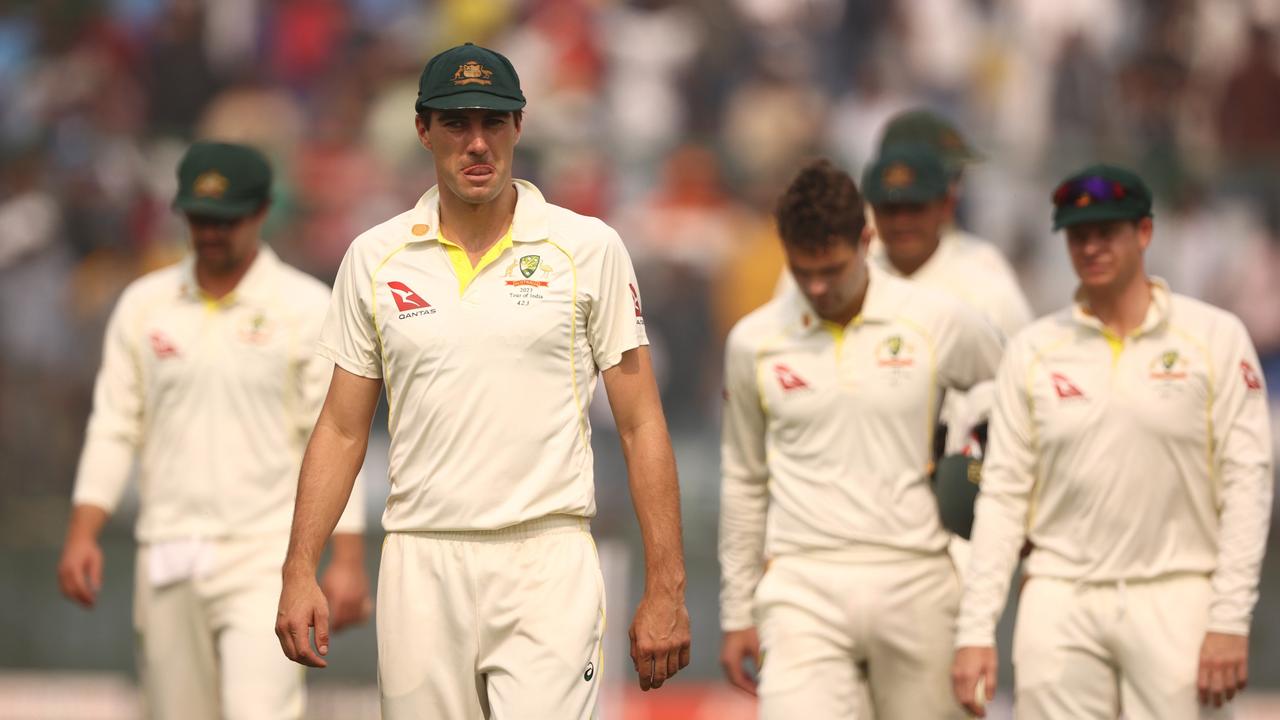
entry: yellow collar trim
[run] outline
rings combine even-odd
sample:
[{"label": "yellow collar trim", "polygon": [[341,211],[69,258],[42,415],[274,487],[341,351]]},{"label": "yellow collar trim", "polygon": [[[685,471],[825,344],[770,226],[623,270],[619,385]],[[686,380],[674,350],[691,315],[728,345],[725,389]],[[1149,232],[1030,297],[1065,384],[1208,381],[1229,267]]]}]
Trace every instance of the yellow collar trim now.
[{"label": "yellow collar trim", "polygon": [[513,247],[513,236],[510,226],[504,236],[496,243],[487,250],[477,263],[473,266],[465,249],[449,240],[440,234],[438,238],[441,245],[445,251],[458,279],[460,296],[464,293],[474,279],[487,267],[495,262],[505,250]]}]

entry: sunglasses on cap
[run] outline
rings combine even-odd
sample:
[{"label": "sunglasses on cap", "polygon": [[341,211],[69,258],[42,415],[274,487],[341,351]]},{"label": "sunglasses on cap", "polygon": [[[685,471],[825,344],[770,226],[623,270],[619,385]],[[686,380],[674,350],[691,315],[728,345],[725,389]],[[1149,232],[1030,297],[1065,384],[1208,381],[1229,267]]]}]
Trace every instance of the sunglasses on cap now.
[{"label": "sunglasses on cap", "polygon": [[1130,196],[1130,191],[1119,182],[1096,176],[1089,176],[1070,180],[1061,184],[1053,193],[1053,202],[1056,207],[1086,207],[1092,204],[1112,202],[1123,200]]}]

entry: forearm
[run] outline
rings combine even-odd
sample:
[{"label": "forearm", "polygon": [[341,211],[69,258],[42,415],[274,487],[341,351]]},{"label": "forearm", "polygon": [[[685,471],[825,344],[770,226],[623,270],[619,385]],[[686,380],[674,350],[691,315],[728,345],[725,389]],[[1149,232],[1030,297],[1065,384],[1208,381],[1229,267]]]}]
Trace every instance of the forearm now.
[{"label": "forearm", "polygon": [[[299,481],[288,554],[283,568],[286,575],[295,573],[314,576],[325,543],[332,533],[350,496],[355,477],[361,466],[367,445],[367,435],[360,437],[343,433],[334,427],[319,422],[313,433],[303,460]],[[353,549],[352,534],[343,534],[344,540],[334,540],[335,554],[341,550],[345,558]]]},{"label": "forearm", "polygon": [[632,498],[641,532],[645,558],[645,593],[656,591],[683,594],[686,580],[682,544],[682,532],[677,472],[668,434],[664,423],[659,420],[641,424],[622,435],[622,447],[627,464]]},{"label": "forearm", "polygon": [[85,504],[73,505],[65,540],[69,542],[87,540],[96,542],[109,516],[108,512],[103,508],[93,504]]}]

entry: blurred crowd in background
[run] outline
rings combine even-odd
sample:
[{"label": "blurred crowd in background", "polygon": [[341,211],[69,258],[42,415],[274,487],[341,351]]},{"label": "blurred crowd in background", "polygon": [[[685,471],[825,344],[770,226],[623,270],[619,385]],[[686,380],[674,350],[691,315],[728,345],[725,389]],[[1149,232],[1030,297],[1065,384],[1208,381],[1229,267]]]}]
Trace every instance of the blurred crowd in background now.
[{"label": "blurred crowd in background", "polygon": [[[1050,232],[1050,192],[1061,176],[1098,159],[1133,166],[1156,189],[1156,236],[1148,266],[1177,290],[1231,309],[1243,318],[1258,347],[1273,394],[1280,388],[1280,3],[1264,0],[472,0],[5,0],[0,12],[0,547],[59,544],[108,313],[126,282],[185,253],[186,229],[170,209],[178,157],[195,137],[251,142],[269,154],[278,176],[266,238],[284,259],[328,281],[353,237],[408,207],[434,182],[430,156],[417,144],[412,111],[419,70],[431,54],[463,40],[494,47],[513,59],[529,101],[515,169],[555,203],[605,219],[619,229],[636,263],[668,413],[681,459],[691,537],[714,540],[721,346],[731,323],[772,296],[783,262],[770,217],[773,199],[803,160],[824,153],[856,175],[870,159],[886,118],[907,108],[928,107],[952,119],[984,159],[965,171],[961,223],[1009,255],[1038,314],[1066,305],[1074,285],[1063,241]],[[617,453],[601,445],[602,521],[628,513]],[[714,546],[691,547],[691,572],[715,577]],[[714,596],[691,602],[711,610],[701,619],[714,642]]]}]

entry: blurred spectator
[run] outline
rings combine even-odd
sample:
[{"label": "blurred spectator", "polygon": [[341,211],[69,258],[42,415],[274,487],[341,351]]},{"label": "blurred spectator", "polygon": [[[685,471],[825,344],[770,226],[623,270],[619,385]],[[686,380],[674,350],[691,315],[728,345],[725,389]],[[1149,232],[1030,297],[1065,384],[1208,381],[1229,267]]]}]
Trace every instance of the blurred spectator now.
[{"label": "blurred spectator", "polygon": [[[1261,208],[1270,206],[1280,200],[1280,184],[1277,180],[1280,156],[1280,72],[1277,68],[1274,38],[1271,31],[1259,26],[1250,28],[1247,50],[1241,63],[1228,79],[1217,112],[1218,135],[1226,172],[1225,188],[1228,192],[1248,196]],[[1280,232],[1280,228],[1273,227],[1272,232]]]}]

